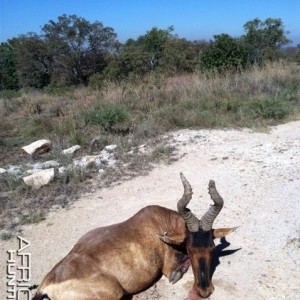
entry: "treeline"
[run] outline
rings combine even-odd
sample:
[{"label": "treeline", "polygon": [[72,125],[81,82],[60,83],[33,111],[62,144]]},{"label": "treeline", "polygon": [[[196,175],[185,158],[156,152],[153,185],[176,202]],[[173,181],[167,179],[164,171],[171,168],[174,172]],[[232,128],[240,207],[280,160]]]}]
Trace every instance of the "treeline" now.
[{"label": "treeline", "polygon": [[27,87],[42,88],[53,85],[74,85],[83,84],[100,85],[103,79],[119,80],[125,78],[144,75],[150,72],[160,72],[168,75],[188,73],[199,71],[209,71],[240,70],[252,64],[262,65],[267,61],[273,61],[283,57],[300,62],[300,46],[283,51],[282,47],[290,42],[287,37],[282,20],[270,18],[262,21],[257,18],[248,22],[244,25],[245,35],[236,38],[226,34],[216,35],[212,41],[189,41],[176,35],[172,26],[166,29],[160,29],[155,27],[136,39],[129,39],[123,44],[117,40],[117,35],[113,28],[104,26],[101,22],[97,21],[93,23],[75,15],[61,15],[56,22],[52,20],[42,27],[41,34],[30,33],[11,39],[0,45],[0,90],[16,90]]}]

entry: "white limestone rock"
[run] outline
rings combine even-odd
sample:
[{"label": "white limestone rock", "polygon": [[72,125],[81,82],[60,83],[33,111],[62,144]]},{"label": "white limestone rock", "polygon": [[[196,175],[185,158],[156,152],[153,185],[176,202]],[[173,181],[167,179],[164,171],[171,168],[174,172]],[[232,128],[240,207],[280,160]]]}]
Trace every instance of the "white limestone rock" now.
[{"label": "white limestone rock", "polygon": [[33,169],[45,169],[54,168],[59,166],[59,163],[58,162],[54,160],[50,160],[50,161],[43,162],[34,164],[33,167]]},{"label": "white limestone rock", "polygon": [[12,165],[11,164],[7,170],[7,173],[12,174],[10,175],[16,176],[21,175],[23,171],[21,166],[15,165],[17,166]]},{"label": "white limestone rock", "polygon": [[45,185],[49,184],[55,177],[55,170],[56,169],[53,168],[49,169],[41,170],[31,175],[24,177],[23,180],[26,185],[30,186],[35,189],[38,189]]},{"label": "white limestone rock", "polygon": [[0,168],[0,174],[3,174],[7,172],[7,170],[3,168]]},{"label": "white limestone rock", "polygon": [[81,146],[79,145],[75,145],[71,147],[63,150],[62,153],[66,155],[72,155],[76,152],[81,149]]},{"label": "white limestone rock", "polygon": [[113,144],[111,145],[109,145],[105,146],[104,150],[110,153],[114,152],[116,150],[117,146],[118,145]]},{"label": "white limestone rock", "polygon": [[63,175],[68,172],[68,168],[63,166],[63,167],[58,168],[58,171],[59,175]]},{"label": "white limestone rock", "polygon": [[99,155],[86,155],[88,156],[84,156],[79,160],[74,160],[74,166],[77,168],[83,168],[81,169],[90,168],[99,165],[100,165],[101,161],[101,156]]},{"label": "white limestone rock", "polygon": [[34,142],[26,146],[22,147],[22,148],[26,153],[30,155],[35,154],[42,154],[47,152],[51,150],[52,146],[52,142],[51,141],[46,139],[42,139]]}]

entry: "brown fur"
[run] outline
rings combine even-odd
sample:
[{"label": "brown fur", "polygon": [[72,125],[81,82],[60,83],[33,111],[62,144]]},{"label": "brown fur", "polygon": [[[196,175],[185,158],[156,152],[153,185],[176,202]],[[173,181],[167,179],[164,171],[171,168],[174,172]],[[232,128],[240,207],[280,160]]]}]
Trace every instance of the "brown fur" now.
[{"label": "brown fur", "polygon": [[168,277],[173,284],[179,280],[191,264],[194,274],[194,284],[189,299],[200,299],[209,297],[214,290],[210,273],[213,251],[215,247],[213,238],[222,238],[237,228],[230,228],[212,229],[212,223],[223,206],[223,201],[216,189],[214,181],[210,181],[209,192],[215,204],[204,216],[209,229],[204,230],[199,226],[200,222],[186,207],[192,196],[191,186],[181,173],[184,190],[183,196],[178,203],[180,214],[172,210],[158,206],[147,206],[125,222],[93,230],[84,235],[77,243],[66,257],[61,260],[46,276],[38,289],[34,299],[42,299],[47,296],[52,300],[119,300],[125,295],[130,295],[141,291],[152,285],[162,274]]},{"label": "brown fur", "polygon": [[159,238],[159,234],[175,234],[182,242],[186,235],[186,229],[184,221],[177,212],[158,206],[147,206],[125,222],[93,230],[84,235],[76,244],[66,257],[61,260],[45,277],[38,289],[37,295],[47,295],[52,300],[62,300],[66,299],[81,300],[119,300],[125,295],[139,292],[147,288],[157,280],[162,273],[170,278],[171,274],[180,268],[180,263],[178,257],[182,256],[186,257],[184,253],[184,247],[173,247],[164,242]]}]

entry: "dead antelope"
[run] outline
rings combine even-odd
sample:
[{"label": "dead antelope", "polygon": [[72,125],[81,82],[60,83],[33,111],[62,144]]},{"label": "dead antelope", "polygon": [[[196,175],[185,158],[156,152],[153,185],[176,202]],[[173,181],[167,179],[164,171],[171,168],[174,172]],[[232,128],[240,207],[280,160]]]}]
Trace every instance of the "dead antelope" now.
[{"label": "dead antelope", "polygon": [[212,284],[210,271],[213,251],[215,246],[214,239],[223,237],[234,230],[233,228],[212,229],[213,222],[223,207],[223,201],[216,189],[214,181],[209,181],[209,193],[214,203],[200,220],[186,207],[192,197],[192,188],[184,176],[180,173],[185,192],[177,205],[178,212],[159,206],[147,206],[141,210],[128,220],[121,223],[92,230],[83,236],[72,249],[46,276],[41,283],[33,300],[49,299],[54,300],[119,300],[125,295],[135,294],[151,286],[162,274],[168,277],[170,282],[175,283],[181,278],[191,263],[194,275],[194,284],[190,293],[190,299],[198,299],[205,298],[212,294],[214,288]]}]

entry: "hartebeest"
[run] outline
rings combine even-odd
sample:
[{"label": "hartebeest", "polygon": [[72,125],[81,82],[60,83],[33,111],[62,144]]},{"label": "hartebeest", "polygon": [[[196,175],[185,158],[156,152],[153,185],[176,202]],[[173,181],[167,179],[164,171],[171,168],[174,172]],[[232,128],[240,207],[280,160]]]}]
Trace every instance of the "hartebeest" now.
[{"label": "hartebeest", "polygon": [[68,255],[61,260],[46,276],[41,283],[33,300],[49,299],[54,300],[119,300],[125,295],[137,293],[151,286],[162,274],[168,277],[170,282],[175,283],[181,278],[191,263],[194,275],[194,284],[190,293],[190,299],[199,299],[208,297],[214,290],[211,280],[210,270],[214,246],[214,238],[220,238],[235,230],[232,228],[212,229],[213,222],[223,207],[223,200],[216,189],[214,181],[209,181],[209,193],[214,203],[200,220],[186,207],[192,197],[192,188],[184,176],[180,173],[185,192],[177,205],[178,212],[162,207],[154,205],[145,207],[125,222],[92,230],[83,236],[75,245]]}]

